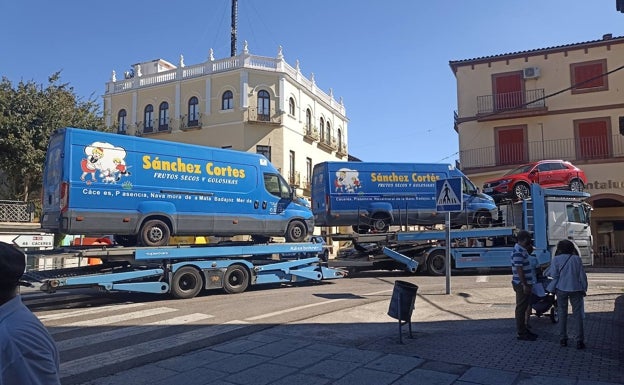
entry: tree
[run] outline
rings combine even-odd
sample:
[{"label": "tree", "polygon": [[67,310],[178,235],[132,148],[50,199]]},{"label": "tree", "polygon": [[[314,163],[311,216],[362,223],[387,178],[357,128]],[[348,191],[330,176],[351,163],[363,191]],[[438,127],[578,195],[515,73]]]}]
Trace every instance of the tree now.
[{"label": "tree", "polygon": [[49,77],[47,86],[38,85],[33,81],[19,82],[16,87],[4,76],[0,84],[0,172],[2,176],[0,180],[0,199],[4,199],[35,202],[39,207],[43,169],[49,137],[55,129],[68,126],[78,127],[95,130],[105,130],[103,117],[99,114],[99,105],[91,96],[86,102],[77,97],[73,88],[66,83],[60,83],[60,71]]}]

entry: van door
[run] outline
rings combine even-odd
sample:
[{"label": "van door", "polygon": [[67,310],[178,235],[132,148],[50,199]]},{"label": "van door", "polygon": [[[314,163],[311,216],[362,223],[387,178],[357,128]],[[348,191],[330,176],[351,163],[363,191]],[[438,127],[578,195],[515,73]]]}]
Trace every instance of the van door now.
[{"label": "van door", "polygon": [[[263,173],[265,192],[261,195],[261,200],[257,201],[258,213],[263,216],[263,223],[264,229],[267,235],[280,235],[284,233],[287,225],[288,219],[283,216],[288,206],[292,201],[292,192],[288,184],[280,174],[274,173]],[[256,201],[253,206],[256,207]]]},{"label": "van door", "polygon": [[62,188],[68,189],[68,185],[63,186],[62,182],[64,177],[63,172],[64,168],[62,162],[66,159],[63,155],[65,135],[56,134],[51,137],[46,156],[43,179],[42,210],[43,215],[41,220],[42,228],[48,230],[60,230],[59,226],[61,225],[60,218],[62,207],[68,202],[63,202],[62,199],[67,197],[67,190],[62,192]]}]

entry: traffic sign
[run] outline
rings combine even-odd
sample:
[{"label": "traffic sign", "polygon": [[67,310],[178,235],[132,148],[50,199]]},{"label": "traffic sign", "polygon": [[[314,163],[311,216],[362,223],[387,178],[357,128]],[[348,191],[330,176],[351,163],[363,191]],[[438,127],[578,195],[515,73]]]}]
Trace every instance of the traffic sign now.
[{"label": "traffic sign", "polygon": [[462,183],[462,178],[451,178],[449,179],[443,179],[436,181],[436,210],[439,212],[449,212],[462,211],[463,204]]},{"label": "traffic sign", "polygon": [[21,234],[14,238],[12,242],[17,246],[22,248],[31,247],[53,247],[54,243],[54,235],[50,234]]}]

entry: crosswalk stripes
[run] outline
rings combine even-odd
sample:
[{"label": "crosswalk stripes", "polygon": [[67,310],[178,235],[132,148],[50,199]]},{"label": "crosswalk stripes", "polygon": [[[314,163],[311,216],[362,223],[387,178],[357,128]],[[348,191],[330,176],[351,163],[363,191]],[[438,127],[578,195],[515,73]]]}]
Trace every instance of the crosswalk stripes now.
[{"label": "crosswalk stripes", "polygon": [[126,304],[109,305],[91,308],[87,308],[79,309],[72,311],[62,312],[60,313],[41,315],[37,317],[43,322],[54,320],[62,319],[71,317],[75,317],[100,313],[106,312],[110,310],[116,310],[121,309],[122,306],[125,310],[131,308],[138,307],[146,305],[142,303],[130,303]]},{"label": "crosswalk stripes", "polygon": [[[232,321],[228,323],[213,325],[201,324],[206,320],[215,316],[202,313],[181,314],[183,310],[168,306],[148,307],[148,303],[128,303],[110,304],[94,307],[75,308],[69,310],[38,314],[39,319],[46,325],[55,339],[61,356],[61,378],[70,383],[80,378],[98,375],[103,368],[122,365],[127,367],[138,360],[149,360],[149,356],[167,354],[171,349],[182,348],[186,345],[191,346],[199,341],[203,340],[246,327],[250,323],[246,321]],[[40,296],[27,296],[22,299],[27,305],[34,301],[40,301]],[[63,301],[73,298],[72,294],[67,294]]]},{"label": "crosswalk stripes", "polygon": [[136,359],[159,352],[170,349],[190,343],[245,327],[245,323],[232,323],[199,327],[190,331],[133,345],[110,351],[79,358],[71,361],[61,363],[61,379],[104,367],[114,365],[124,361]]},{"label": "crosswalk stripes", "polygon": [[57,346],[60,352],[66,351],[76,348],[94,345],[114,340],[126,338],[156,330],[164,326],[182,325],[207,319],[214,316],[200,313],[194,313],[176,317],[140,325],[125,327],[88,336],[81,336],[57,342]]}]

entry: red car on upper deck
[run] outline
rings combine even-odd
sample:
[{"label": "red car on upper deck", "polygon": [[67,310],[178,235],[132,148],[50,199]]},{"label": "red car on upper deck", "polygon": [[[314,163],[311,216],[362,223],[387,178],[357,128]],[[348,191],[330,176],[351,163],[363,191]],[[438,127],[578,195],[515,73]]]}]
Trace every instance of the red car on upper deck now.
[{"label": "red car on upper deck", "polygon": [[587,179],[584,171],[567,161],[559,160],[544,160],[525,164],[511,170],[499,178],[486,181],[483,186],[483,192],[491,196],[497,201],[504,198],[519,199],[525,199],[530,197],[530,184],[537,183],[544,188],[561,189],[568,189],[572,191],[582,191],[587,183]]}]

